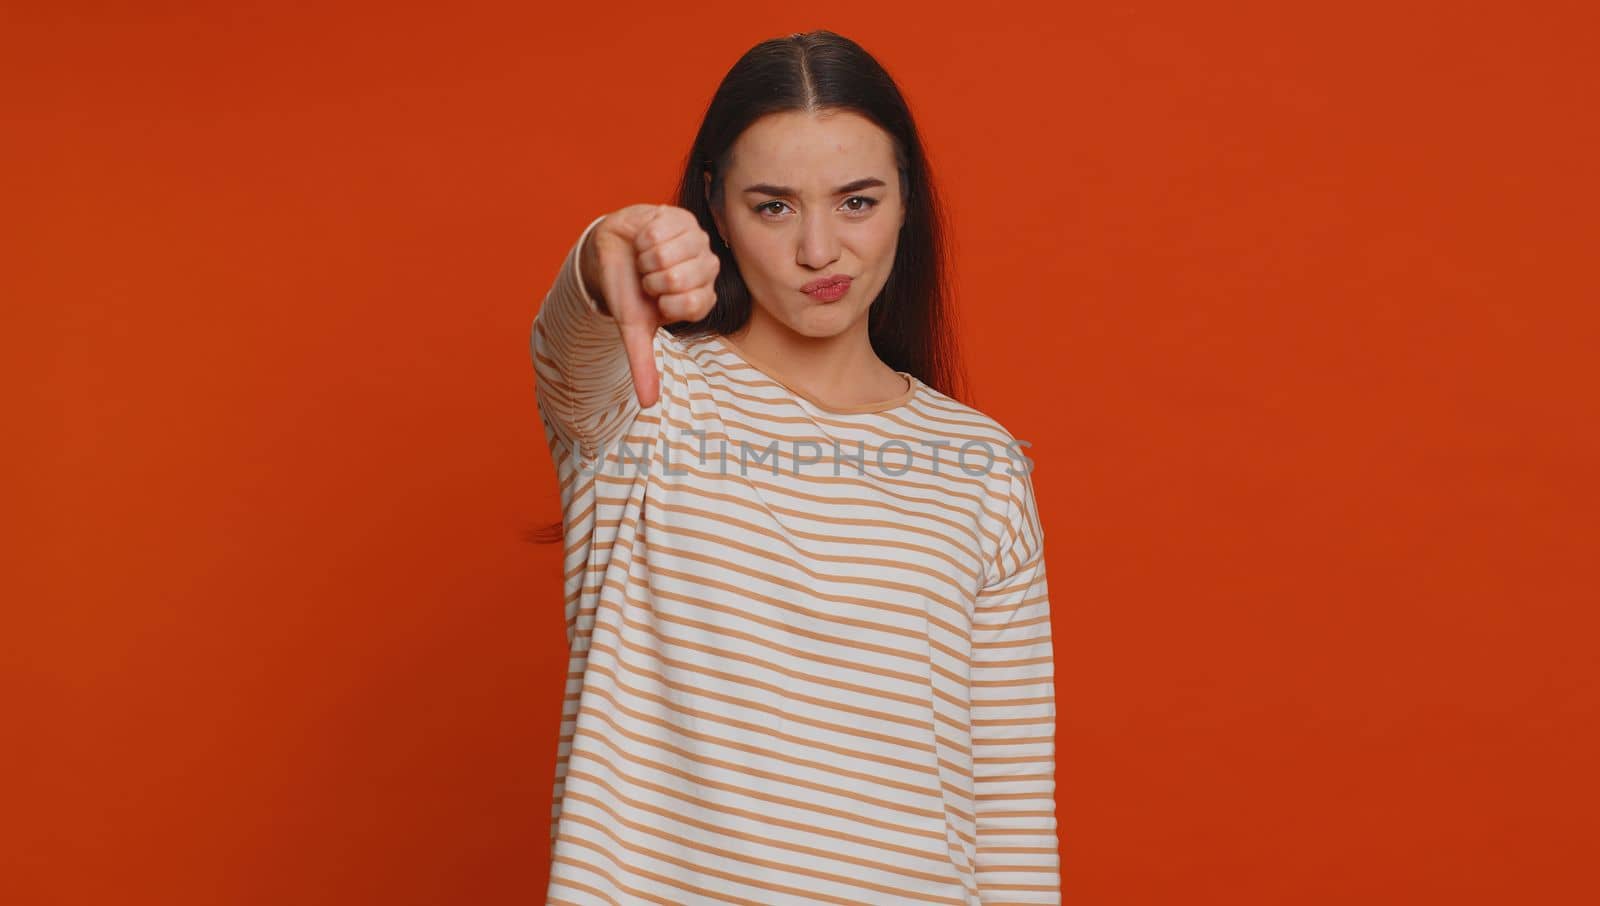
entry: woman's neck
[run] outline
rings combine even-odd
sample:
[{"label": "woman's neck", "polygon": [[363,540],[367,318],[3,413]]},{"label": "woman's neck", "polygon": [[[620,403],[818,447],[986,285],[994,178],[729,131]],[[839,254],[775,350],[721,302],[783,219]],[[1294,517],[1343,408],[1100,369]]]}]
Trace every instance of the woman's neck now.
[{"label": "woman's neck", "polygon": [[895,397],[908,389],[906,379],[880,360],[872,348],[865,318],[859,319],[843,332],[828,337],[811,337],[798,333],[767,315],[757,306],[752,305],[751,316],[745,325],[726,337],[737,348],[781,371],[783,379],[814,397],[841,407],[864,405]]}]

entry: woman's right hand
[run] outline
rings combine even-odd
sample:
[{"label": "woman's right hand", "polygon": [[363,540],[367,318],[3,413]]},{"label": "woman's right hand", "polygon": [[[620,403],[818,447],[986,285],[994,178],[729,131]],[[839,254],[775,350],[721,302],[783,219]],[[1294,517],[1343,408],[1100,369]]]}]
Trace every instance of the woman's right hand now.
[{"label": "woman's right hand", "polygon": [[660,387],[653,347],[653,337],[661,324],[702,319],[710,312],[716,300],[714,282],[720,270],[720,258],[711,250],[710,238],[690,210],[670,205],[636,204],[609,213],[592,232],[580,256],[581,279],[602,310],[616,321],[641,408],[655,405]]}]

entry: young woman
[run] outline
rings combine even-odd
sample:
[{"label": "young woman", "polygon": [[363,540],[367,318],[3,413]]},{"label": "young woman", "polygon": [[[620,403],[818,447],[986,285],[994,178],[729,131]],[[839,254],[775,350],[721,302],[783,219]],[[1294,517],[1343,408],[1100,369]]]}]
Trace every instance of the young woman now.
[{"label": "young woman", "polygon": [[955,332],[946,304],[938,205],[912,117],[891,78],[858,44],[824,30],[759,43],[730,70],[710,103],[674,205],[635,204],[593,219],[573,245],[532,324],[538,404],[561,484],[569,670],[557,763],[549,904],[1039,904],[1060,902],[1055,810],[1053,657],[1042,532],[1021,440],[956,397]]}]

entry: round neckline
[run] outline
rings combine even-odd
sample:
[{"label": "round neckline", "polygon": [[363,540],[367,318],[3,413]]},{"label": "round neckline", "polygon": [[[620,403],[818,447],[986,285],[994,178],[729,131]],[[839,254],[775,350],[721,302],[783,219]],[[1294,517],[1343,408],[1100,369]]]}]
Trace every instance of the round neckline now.
[{"label": "round neckline", "polygon": [[860,414],[882,412],[903,406],[915,396],[918,388],[918,380],[908,372],[896,370],[895,373],[905,378],[908,386],[905,391],[889,399],[846,407],[825,404],[807,392],[800,389],[771,364],[757,357],[753,357],[744,349],[720,333],[711,333],[712,337],[737,358],[779,384],[792,393],[822,411],[835,414]]}]

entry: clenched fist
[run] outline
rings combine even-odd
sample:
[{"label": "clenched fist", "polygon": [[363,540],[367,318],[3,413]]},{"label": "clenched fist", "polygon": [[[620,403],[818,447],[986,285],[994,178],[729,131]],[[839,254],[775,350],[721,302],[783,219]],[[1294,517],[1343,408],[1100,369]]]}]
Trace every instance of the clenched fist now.
[{"label": "clenched fist", "polygon": [[580,254],[581,277],[591,296],[617,324],[640,405],[647,408],[656,402],[659,389],[652,339],[660,326],[679,321],[696,321],[708,315],[716,300],[714,281],[720,270],[720,259],[711,249],[710,238],[690,210],[670,205],[636,204],[609,213],[592,232]]}]

